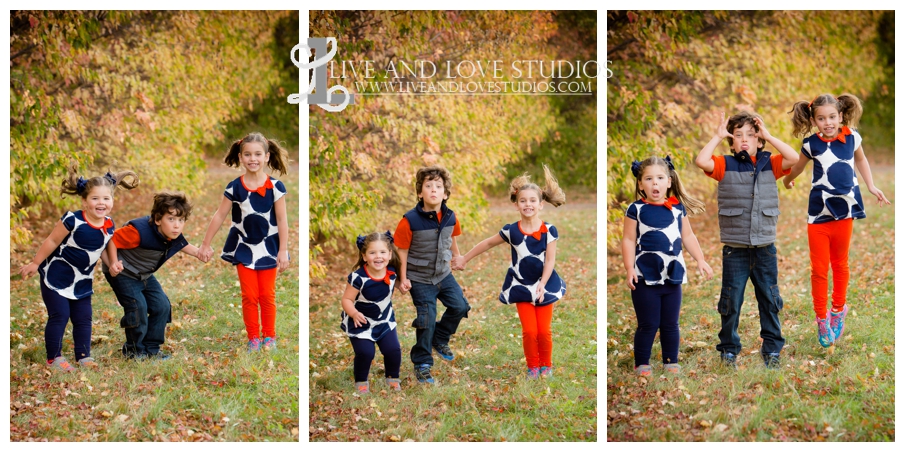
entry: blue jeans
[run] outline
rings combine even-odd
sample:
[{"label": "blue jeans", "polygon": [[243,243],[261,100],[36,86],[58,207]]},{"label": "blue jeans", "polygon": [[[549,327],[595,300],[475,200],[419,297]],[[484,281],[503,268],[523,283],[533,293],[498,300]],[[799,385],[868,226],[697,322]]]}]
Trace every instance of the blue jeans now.
[{"label": "blue jeans", "polygon": [[[410,355],[415,367],[424,364],[433,365],[432,344],[448,344],[451,337],[456,331],[462,318],[467,318],[467,312],[471,309],[461,288],[451,273],[436,285],[412,281],[411,296],[418,315],[411,325],[416,329],[416,343],[412,348]],[[436,321],[438,299],[446,308],[439,322]]]},{"label": "blue jeans", "polygon": [[105,272],[105,277],[115,294],[119,303],[124,308],[124,315],[119,325],[124,329],[126,340],[122,348],[123,355],[129,357],[142,357],[158,354],[165,339],[166,324],[171,321],[171,307],[170,302],[156,278],[152,275],[145,281],[134,279],[124,275],[113,277]]},{"label": "blue jeans", "polygon": [[775,244],[759,248],[737,248],[723,245],[722,255],[723,261],[722,286],[718,307],[722,325],[719,335],[720,343],[716,348],[722,353],[740,354],[742,346],[737,332],[741,308],[748,279],[752,280],[757,301],[761,328],[760,335],[763,340],[761,353],[779,353],[783,348],[785,341],[781,334],[781,325],[778,314],[783,307],[783,302],[777,284],[778,274]]}]

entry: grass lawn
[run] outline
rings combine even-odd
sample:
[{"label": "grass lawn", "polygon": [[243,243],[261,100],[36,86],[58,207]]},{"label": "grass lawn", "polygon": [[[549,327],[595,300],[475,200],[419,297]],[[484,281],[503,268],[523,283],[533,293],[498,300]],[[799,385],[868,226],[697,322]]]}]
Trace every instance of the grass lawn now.
[{"label": "grass lawn", "polygon": [[[806,225],[806,208],[811,166],[797,180],[796,193],[781,192],[781,214],[777,234],[779,284],[785,307],[780,314],[786,345],[782,352],[782,367],[778,370],[766,370],[760,357],[759,321],[753,286],[749,283],[740,318],[739,333],[743,347],[736,372],[722,366],[715,348],[721,320],[716,308],[720,290],[722,269],[715,195],[706,199],[708,211],[690,220],[715,277],[706,283],[699,277],[692,259],[686,254],[690,276],[684,292],[680,321],[681,341],[679,359],[683,367],[681,377],[666,377],[661,369],[659,338],[655,342],[652,354],[653,375],[646,379],[633,374],[633,336],[637,325],[620,253],[610,251],[607,264],[607,439],[613,441],[891,441],[895,440],[894,323],[894,205],[879,207],[862,182],[867,219],[855,221],[850,254],[849,312],[844,335],[831,350],[818,344],[812,301]],[[895,184],[892,165],[873,165],[874,181],[894,204]],[[706,193],[717,184],[687,167],[680,173],[687,187],[702,187],[696,191]]]},{"label": "grass lawn", "polygon": [[[290,251],[294,264],[276,279],[278,351],[248,354],[237,277],[234,267],[216,257],[208,265],[181,253],[166,263],[156,275],[171,301],[173,322],[168,327],[164,352],[173,355],[168,361],[128,361],[121,358],[120,348],[125,338],[119,324],[123,312],[99,270],[94,280],[92,354],[100,365],[99,369],[65,374],[50,373],[46,367],[43,332],[47,314],[40,296],[37,276],[23,282],[19,276],[11,277],[10,436],[11,441],[297,441],[299,421],[298,391],[299,351],[298,257],[298,169],[279,177],[288,187],[287,208],[290,225]],[[212,161],[205,195],[192,200],[195,207],[184,233],[191,243],[199,245],[226,184],[241,172],[221,169]],[[151,211],[151,193],[118,196],[112,213],[117,225]],[[53,225],[35,234],[35,247],[13,255],[11,265],[14,270],[30,259]],[[73,363],[71,322],[64,337],[63,354]],[[227,222],[213,241],[215,251],[222,247],[229,226]],[[80,208],[80,199],[73,199],[72,210]]]},{"label": "grass lawn", "polygon": [[[354,392],[352,372],[353,348],[340,329],[340,298],[356,256],[353,244],[326,278],[312,282],[310,292],[309,441],[597,441],[596,235],[597,224],[587,220],[596,216],[596,200],[587,195],[584,200],[573,201],[558,209],[546,205],[540,217],[556,226],[559,232],[556,269],[567,283],[568,293],[555,306],[552,328],[554,337],[554,378],[531,381],[525,379],[526,370],[520,335],[521,328],[515,307],[501,304],[497,298],[510,257],[508,245],[501,245],[471,261],[465,271],[455,273],[472,308],[449,344],[457,356],[449,363],[436,356],[432,373],[438,384],[432,386],[416,383],[408,354],[414,342],[414,329],[410,326],[416,314],[409,295],[396,292],[394,305],[403,355],[401,374],[403,391],[396,393],[385,390],[382,355],[378,352],[370,370],[371,393],[362,397]],[[463,252],[518,218],[510,203],[495,201],[488,227],[478,231],[471,225],[464,225],[458,248]]]}]

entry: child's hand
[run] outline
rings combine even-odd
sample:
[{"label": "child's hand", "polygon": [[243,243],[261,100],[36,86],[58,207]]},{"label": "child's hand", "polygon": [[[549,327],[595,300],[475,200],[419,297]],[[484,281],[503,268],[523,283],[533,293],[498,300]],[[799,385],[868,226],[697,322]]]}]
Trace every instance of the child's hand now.
[{"label": "child's hand", "polygon": [[881,190],[874,186],[869,188],[869,192],[873,195],[877,197],[878,203],[878,204],[882,204],[884,203],[889,206],[890,202],[885,196]]},{"label": "child's hand", "polygon": [[19,268],[18,273],[23,279],[27,279],[37,272],[38,264],[31,263]]},{"label": "child's hand", "polygon": [[288,250],[284,252],[279,252],[278,255],[277,260],[279,272],[282,272],[289,268],[290,263]]},{"label": "child's hand", "polygon": [[706,262],[702,261],[698,263],[698,273],[705,277],[706,280],[709,280],[713,278],[713,270]]},{"label": "child's hand", "polygon": [[401,287],[400,285],[400,290],[404,293],[408,292],[411,289],[412,285],[410,279],[407,278],[402,281]]},{"label": "child's hand", "polygon": [[[728,138],[732,136],[728,130],[728,123],[729,119],[725,117],[725,111],[721,115],[721,123],[716,132],[716,135],[721,138]],[[634,288],[631,289],[634,290]]]},{"label": "child's hand", "polygon": [[366,324],[367,324],[367,320],[365,316],[359,311],[357,311],[352,315],[350,315],[356,328],[360,327]]},{"label": "child's hand", "polygon": [[771,136],[764,124],[762,119],[756,116],[754,119],[755,124],[759,130],[756,132],[755,136],[767,140],[772,137]]},{"label": "child's hand", "polygon": [[543,297],[545,293],[545,284],[538,284],[535,295],[535,299],[538,301],[542,301]]},{"label": "child's hand", "polygon": [[199,259],[206,263],[210,260],[212,256],[214,251],[212,247],[213,246],[208,245],[206,249],[202,246],[202,248],[199,252]]},{"label": "child's hand", "polygon": [[790,189],[794,187],[794,179],[787,175],[783,179],[783,184],[785,188]]},{"label": "child's hand", "polygon": [[124,266],[121,260],[117,260],[116,262],[112,264],[109,268],[110,272],[111,277],[115,277],[124,270]]},{"label": "child's hand", "polygon": [[628,272],[627,276],[626,283],[630,290],[635,290],[635,284],[637,284],[637,276],[634,271],[634,269],[630,269]]},{"label": "child's hand", "polygon": [[464,256],[458,256],[453,258],[450,264],[451,266],[451,270],[464,270],[465,268],[465,261]]}]

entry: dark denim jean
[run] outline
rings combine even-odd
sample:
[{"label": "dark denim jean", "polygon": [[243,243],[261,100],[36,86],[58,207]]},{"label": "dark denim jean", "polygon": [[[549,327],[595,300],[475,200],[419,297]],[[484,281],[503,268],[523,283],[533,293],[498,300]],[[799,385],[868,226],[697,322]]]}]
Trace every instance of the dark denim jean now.
[{"label": "dark denim jean", "polygon": [[115,278],[105,272],[105,277],[116,295],[117,300],[124,310],[120,325],[124,329],[126,340],[122,348],[122,353],[128,357],[144,357],[158,354],[165,339],[166,324],[171,321],[171,307],[170,302],[159,283],[153,275],[144,281],[131,278],[121,274]]},{"label": "dark denim jean", "polygon": [[722,324],[719,334],[720,343],[716,348],[722,353],[739,354],[742,347],[738,333],[739,316],[744,298],[745,288],[749,279],[753,282],[758,308],[761,328],[760,335],[763,340],[761,353],[779,353],[783,348],[785,341],[781,333],[781,325],[778,314],[783,307],[783,303],[777,283],[778,274],[775,244],[759,248],[739,248],[724,246],[722,252],[723,263],[722,286],[718,307]]},{"label": "dark denim jean", "polygon": [[[432,344],[448,344],[452,335],[455,333],[462,318],[466,318],[470,307],[461,288],[451,272],[447,277],[435,285],[412,281],[412,287],[410,291],[417,314],[412,326],[416,329],[416,343],[412,348],[410,355],[415,367],[424,364],[433,365]],[[437,313],[437,299],[447,308],[439,322],[436,321]]]}]

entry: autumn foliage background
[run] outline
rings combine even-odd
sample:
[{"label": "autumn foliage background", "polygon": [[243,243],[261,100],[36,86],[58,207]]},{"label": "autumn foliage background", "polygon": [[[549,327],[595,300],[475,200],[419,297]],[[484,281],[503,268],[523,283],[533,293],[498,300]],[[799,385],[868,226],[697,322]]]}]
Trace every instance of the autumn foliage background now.
[{"label": "autumn foliage background", "polygon": [[[792,136],[789,112],[794,101],[809,101],[821,93],[853,93],[863,101],[864,114],[858,127],[876,184],[895,205],[894,174],[894,12],[875,11],[607,11],[607,59],[614,76],[607,80],[607,433],[608,440],[815,441],[894,441],[894,394],[894,206],[880,207],[869,193],[864,199],[868,219],[855,222],[850,255],[851,279],[847,297],[851,311],[844,336],[831,351],[817,345],[810,291],[810,273],[805,216],[812,169],[810,164],[791,191],[780,187],[781,214],[777,231],[780,288],[785,305],[780,317],[786,342],[781,370],[766,372],[760,359],[757,311],[752,289],[746,295],[739,328],[743,346],[738,373],[721,367],[715,347],[720,324],[716,308],[722,270],[716,208],[716,183],[697,169],[692,160],[715,133],[722,112],[729,116],[744,108],[761,114],[770,133],[797,149],[802,139]],[[634,200],[634,181],[629,163],[653,155],[671,155],[685,187],[706,203],[706,213],[689,218],[708,262],[714,268],[714,281],[700,279],[689,255],[689,284],[684,286],[680,320],[682,377],[667,379],[659,365],[659,344],[654,344],[652,378],[637,378],[633,373],[633,335],[637,324],[625,278],[620,245],[625,208]],[[729,153],[728,146],[719,146],[717,153]]]},{"label": "autumn foliage background", "polygon": [[[299,20],[297,11],[12,11],[10,18],[10,222],[10,267],[14,270],[29,261],[64,211],[80,209],[80,198],[59,196],[60,183],[71,160],[88,176],[132,168],[142,179],[137,190],[117,190],[112,216],[117,225],[149,213],[153,192],[164,189],[185,191],[195,206],[183,232],[190,242],[198,246],[229,182],[243,173],[222,164],[227,144],[254,130],[283,143],[290,153],[290,174],[274,175],[286,184],[291,256],[299,256],[298,191],[298,107],[286,103],[286,96],[298,89],[298,73],[288,55],[298,40]],[[17,274],[10,278],[10,440],[20,441],[298,441],[299,292],[298,267],[293,264],[276,279],[278,352],[248,355],[235,269],[217,258],[206,264],[179,253],[155,274],[172,302],[172,318],[163,352],[174,356],[168,361],[126,361],[119,355],[124,333],[118,324],[123,312],[99,270],[94,277],[92,352],[101,368],[59,376],[45,369],[43,331],[47,315],[36,278],[23,281]],[[63,356],[72,356],[71,329],[64,337]],[[221,248],[229,226],[223,226],[211,244]]]}]

